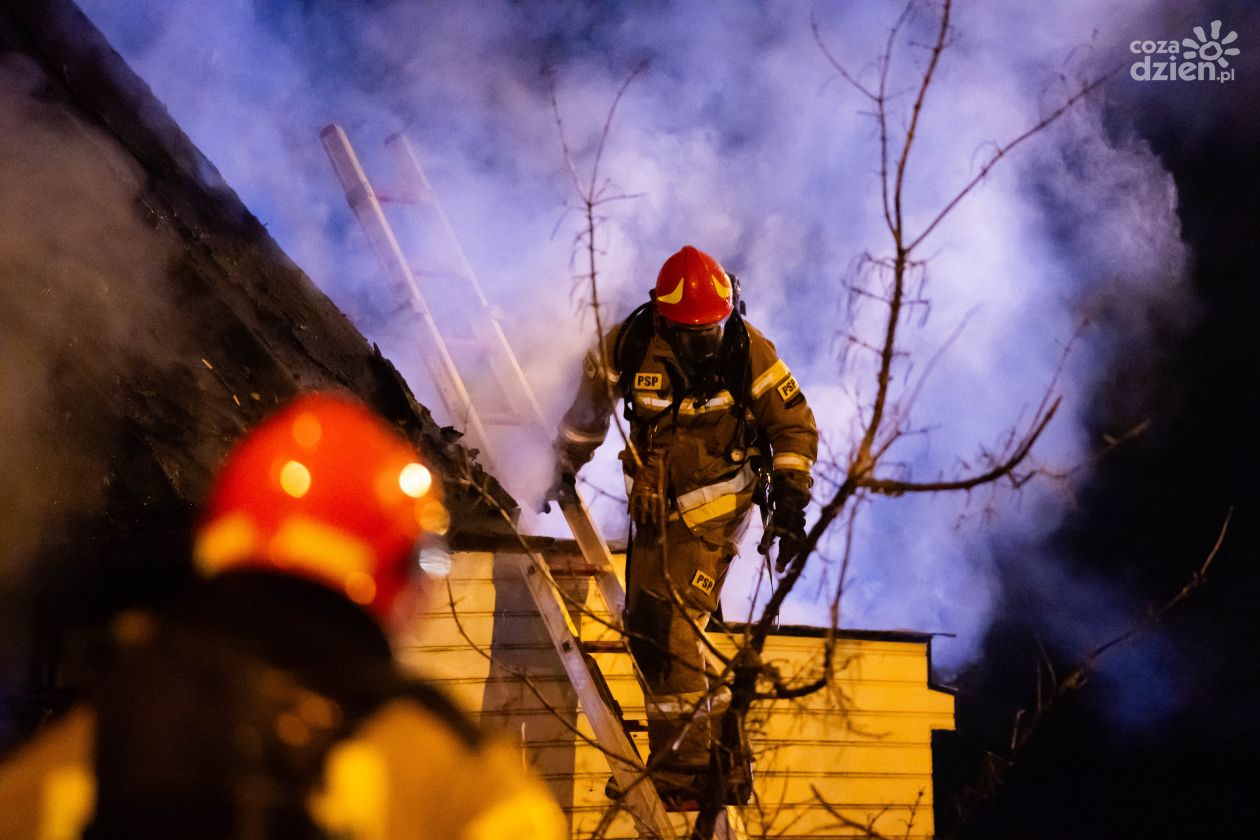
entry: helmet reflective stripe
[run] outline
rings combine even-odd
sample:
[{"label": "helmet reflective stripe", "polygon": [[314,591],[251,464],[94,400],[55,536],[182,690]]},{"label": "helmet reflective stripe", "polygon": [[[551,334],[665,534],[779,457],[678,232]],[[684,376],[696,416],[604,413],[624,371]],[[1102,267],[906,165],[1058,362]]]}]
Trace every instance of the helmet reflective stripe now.
[{"label": "helmet reflective stripe", "polygon": [[238,513],[222,518],[206,528],[196,544],[195,560],[199,570],[206,574],[212,574],[255,556],[263,556],[277,565],[304,566],[326,582],[343,591],[352,600],[365,606],[376,598],[376,586],[373,575],[374,559],[372,549],[366,542],[343,530],[305,516],[295,515],[285,519],[267,536],[244,514]]},{"label": "helmet reflective stripe", "polygon": [[661,303],[672,304],[676,304],[681,302],[683,298],[685,279],[680,278],[677,285],[671,293],[660,295],[656,299]]},{"label": "helmet reflective stripe", "polygon": [[718,275],[709,275],[717,295],[725,300],[730,300],[732,296],[732,288],[729,276],[723,271]]}]

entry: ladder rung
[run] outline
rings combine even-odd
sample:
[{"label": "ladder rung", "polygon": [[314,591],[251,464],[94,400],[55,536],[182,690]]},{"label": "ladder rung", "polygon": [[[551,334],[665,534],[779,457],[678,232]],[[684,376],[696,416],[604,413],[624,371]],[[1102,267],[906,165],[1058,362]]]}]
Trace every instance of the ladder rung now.
[{"label": "ladder rung", "polygon": [[602,572],[597,566],[589,564],[579,564],[575,565],[570,565],[552,566],[550,570],[553,577],[590,578],[598,575]]},{"label": "ladder rung", "polygon": [[418,279],[427,279],[471,282],[467,274],[458,271],[427,269],[416,266],[411,266],[412,275]]},{"label": "ladder rung", "polygon": [[[499,424],[528,427],[541,421],[541,413],[516,359],[494,322],[503,316],[488,303],[411,146],[397,134],[386,142],[405,174],[402,188],[384,192],[373,189],[342,128],[331,124],[320,135],[350,204],[372,241],[384,243],[379,252],[390,275],[412,275],[408,299],[425,317],[429,340],[442,358],[434,369],[451,381],[439,385],[439,393],[452,415],[469,417],[476,445],[488,445],[482,425]],[[582,554],[578,562],[559,562],[544,576],[537,553],[515,555],[515,561],[598,742],[608,755],[610,770],[625,792],[623,804],[639,826],[640,834],[674,840],[677,833],[653,784],[634,785],[645,769],[631,733],[646,730],[645,720],[625,718],[592,653],[630,652],[625,638],[582,642],[569,604],[544,578],[592,579],[611,616],[608,622],[615,626],[624,610],[625,594],[612,567],[610,552],[579,497],[561,505]],[[392,202],[417,205],[415,213],[395,212],[400,216],[418,216],[424,235],[409,246],[428,246],[431,257],[407,256],[380,202]],[[467,387],[463,368],[473,371],[478,388]],[[517,386],[506,387],[514,377]]]},{"label": "ladder rung", "polygon": [[429,203],[433,200],[431,194],[425,194],[407,190],[391,191],[373,190],[377,200],[383,203],[393,203],[419,205]]},{"label": "ladder rung", "polygon": [[478,416],[484,425],[510,426],[523,426],[527,425],[528,421],[523,415],[512,413],[483,413]]},{"label": "ladder rung", "polygon": [[448,349],[473,350],[484,351],[486,347],[485,343],[475,338],[463,337],[455,336],[457,337],[444,337],[443,342],[447,345]]}]

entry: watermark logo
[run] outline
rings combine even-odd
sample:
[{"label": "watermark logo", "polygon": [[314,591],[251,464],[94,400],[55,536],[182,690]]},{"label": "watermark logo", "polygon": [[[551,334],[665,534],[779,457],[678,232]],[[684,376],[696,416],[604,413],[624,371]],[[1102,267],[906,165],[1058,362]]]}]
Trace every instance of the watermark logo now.
[{"label": "watermark logo", "polygon": [[1193,36],[1180,40],[1133,40],[1129,46],[1130,52],[1143,57],[1130,66],[1130,77],[1136,81],[1210,81],[1227,82],[1235,79],[1236,67],[1231,67],[1229,57],[1240,55],[1240,48],[1231,45],[1238,39],[1237,32],[1231,30],[1222,36],[1222,20],[1213,20],[1207,33],[1202,26],[1193,27]]}]

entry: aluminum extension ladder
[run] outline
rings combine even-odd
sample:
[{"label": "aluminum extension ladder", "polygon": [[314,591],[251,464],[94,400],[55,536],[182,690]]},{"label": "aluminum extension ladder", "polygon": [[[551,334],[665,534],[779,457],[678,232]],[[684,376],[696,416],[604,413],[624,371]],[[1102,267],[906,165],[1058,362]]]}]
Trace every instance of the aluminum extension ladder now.
[{"label": "aluminum extension ladder", "polygon": [[[321,140],[353,210],[391,282],[409,298],[425,329],[424,361],[446,410],[492,469],[494,460],[486,427],[498,424],[534,429],[547,441],[551,436],[538,403],[497,319],[479,284],[409,140],[401,134],[391,135],[384,143],[402,180],[401,190],[386,193],[372,186],[342,126],[330,124],[321,131]],[[519,556],[520,569],[569,679],[620,789],[625,792],[622,803],[646,835],[667,840],[676,837],[671,820],[618,713],[614,710],[608,685],[590,653],[611,649],[581,640],[576,624],[544,558],[533,552]],[[613,566],[612,557],[581,496],[560,506],[614,624],[621,624],[626,595]],[[385,201],[411,204],[419,213],[426,237],[423,266],[409,259],[383,208]],[[741,840],[745,832],[737,808],[729,807],[716,837]],[[471,391],[461,370],[489,364],[493,386]],[[435,283],[441,283],[441,295],[423,294]]]}]

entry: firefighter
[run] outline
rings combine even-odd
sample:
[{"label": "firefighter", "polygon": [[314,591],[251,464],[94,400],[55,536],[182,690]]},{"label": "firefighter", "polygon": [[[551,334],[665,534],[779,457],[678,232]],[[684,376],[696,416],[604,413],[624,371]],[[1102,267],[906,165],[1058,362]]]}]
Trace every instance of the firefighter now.
[{"label": "firefighter", "polygon": [[425,587],[416,549],[448,526],[440,486],[410,445],[364,407],[342,396],[315,394],[299,398],[256,428],[235,447],[216,478],[194,535],[194,559],[201,579],[159,616],[130,614],[115,625],[120,652],[88,701],[50,728],[0,770],[0,836],[7,838],[355,838],[559,838],[567,835],[564,818],[541,784],[523,772],[519,751],[484,738],[460,711],[428,685],[405,677],[395,663],[384,629],[408,616]]},{"label": "firefighter", "polygon": [[[627,563],[627,632],[646,696],[652,767],[664,797],[678,801],[693,798],[718,761],[717,738],[730,694],[707,668],[700,631],[719,604],[720,592],[760,485],[768,476],[769,514],[763,547],[778,539],[780,568],[795,556],[805,537],[805,509],[810,497],[811,471],[818,449],[814,418],[799,385],[768,339],[744,320],[738,306],[738,283],[710,256],[688,245],[664,262],[649,300],[586,354],[578,394],[560,424],[556,445],[556,480],[547,496],[560,499],[573,491],[576,473],[604,440],[616,399],[622,399],[629,424],[629,446],[620,454],[629,490],[628,506],[633,528]],[[727,795],[746,800],[748,790]]]}]

